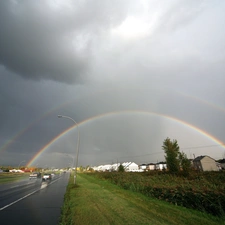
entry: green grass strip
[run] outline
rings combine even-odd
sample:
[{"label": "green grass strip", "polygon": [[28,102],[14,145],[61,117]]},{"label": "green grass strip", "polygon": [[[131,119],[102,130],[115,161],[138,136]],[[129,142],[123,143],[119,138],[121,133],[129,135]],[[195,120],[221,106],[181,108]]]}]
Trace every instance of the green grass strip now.
[{"label": "green grass strip", "polygon": [[166,225],[168,224],[173,225],[190,225],[194,224],[203,225],[208,225],[225,224],[224,220],[207,214],[177,206],[155,199],[150,198],[138,193],[123,189],[113,184],[108,181],[99,179],[93,176],[85,174],[78,174],[77,180],[77,184],[74,188],[72,175],[69,182],[65,196],[65,200],[62,209],[61,220],[60,225],[94,225],[92,224],[105,225],[109,224],[116,225],[126,224],[133,225],[131,224]]},{"label": "green grass strip", "polygon": [[10,183],[11,182],[18,181],[25,178],[29,178],[29,174],[12,173],[11,173],[0,173],[0,184]]}]

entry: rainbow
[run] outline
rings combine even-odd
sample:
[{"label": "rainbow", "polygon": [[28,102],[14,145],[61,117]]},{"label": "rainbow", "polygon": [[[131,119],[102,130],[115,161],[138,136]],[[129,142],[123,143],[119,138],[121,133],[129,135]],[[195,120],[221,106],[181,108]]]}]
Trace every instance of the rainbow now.
[{"label": "rainbow", "polygon": [[74,99],[76,100],[66,102],[62,104],[59,106],[52,108],[54,109],[49,110],[40,117],[36,119],[26,127],[21,130],[16,134],[13,136],[2,145],[0,149],[0,153],[4,152],[11,144],[26,132],[28,131],[39,122],[44,119],[46,118],[54,112],[59,110],[60,108],[65,107],[73,102],[75,102],[79,100],[80,99]]},{"label": "rainbow", "polygon": [[123,111],[118,111],[110,112],[103,114],[97,115],[93,117],[91,117],[80,122],[78,124],[68,128],[54,138],[36,153],[32,158],[27,164],[27,167],[31,166],[38,158],[43,152],[44,152],[54,143],[60,138],[64,136],[65,134],[78,126],[80,126],[89,122],[92,121],[102,118],[107,117],[114,115],[129,114],[140,114],[144,115],[144,114],[148,115],[159,116],[165,118],[183,125],[194,130],[200,134],[204,136],[221,146],[224,147],[224,144],[219,140],[210,134],[193,125],[179,119],[163,114],[153,112],[149,111],[128,110],[127,110]]},{"label": "rainbow", "polygon": [[51,111],[46,112],[42,117],[36,119],[25,128],[20,131],[15,135],[4,143],[4,144],[0,149],[0,153],[7,149],[12,143],[26,132],[30,130],[33,126],[46,117],[50,114],[51,114]]},{"label": "rainbow", "polygon": [[219,111],[224,113],[225,112],[225,108],[217,104],[215,104],[211,102],[207,101],[196,96],[191,95],[183,92],[177,91],[175,92],[183,96],[193,100],[200,103],[204,105],[206,105]]},{"label": "rainbow", "polygon": [[[64,103],[59,106],[52,108],[54,109],[49,110],[40,117],[36,119],[25,128],[20,131],[5,142],[0,148],[0,153],[4,152],[5,150],[21,136],[26,132],[28,131],[40,121],[42,120],[53,113],[54,112],[59,110],[60,108],[65,107],[70,104],[77,101],[83,100],[85,97],[86,96],[70,101]],[[195,101],[213,108],[219,111],[224,112],[225,112],[225,108],[218,105],[216,105],[212,103],[199,98],[195,96],[190,95],[179,91],[172,91],[184,97],[189,98]],[[104,91],[96,92],[92,92],[91,94],[96,94],[102,93],[107,91],[109,90],[102,90]],[[91,118],[81,122],[81,124],[91,120]],[[172,117],[169,118],[173,119],[174,120],[180,121]],[[164,115],[164,116],[168,118],[170,117],[168,116]],[[157,114],[162,116],[163,116],[163,114]],[[182,121],[183,125],[184,124],[186,123]],[[193,126],[189,124],[189,128],[191,126]],[[86,98],[88,96],[87,94]]]}]

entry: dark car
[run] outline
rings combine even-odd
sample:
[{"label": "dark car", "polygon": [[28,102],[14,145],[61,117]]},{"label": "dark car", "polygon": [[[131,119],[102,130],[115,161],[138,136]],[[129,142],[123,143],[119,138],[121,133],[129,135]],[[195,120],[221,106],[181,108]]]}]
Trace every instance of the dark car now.
[{"label": "dark car", "polygon": [[39,172],[35,172],[31,174],[30,174],[29,178],[31,179],[36,178],[41,178],[41,173]]}]

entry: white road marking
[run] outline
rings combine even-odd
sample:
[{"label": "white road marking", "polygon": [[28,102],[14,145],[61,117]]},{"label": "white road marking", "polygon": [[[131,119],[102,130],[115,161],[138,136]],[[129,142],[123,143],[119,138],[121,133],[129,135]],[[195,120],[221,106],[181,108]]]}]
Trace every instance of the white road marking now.
[{"label": "white road marking", "polygon": [[18,202],[24,199],[37,192],[44,188],[45,188],[49,185],[53,184],[54,183],[58,180],[62,178],[60,176],[59,178],[53,181],[47,185],[42,187],[41,185],[41,188],[34,191],[30,193],[15,201],[1,208],[0,207],[0,211],[1,211]]},{"label": "white road marking", "polygon": [[39,189],[35,191],[30,193],[27,195],[9,204],[1,208],[0,207],[0,211],[3,210],[8,207],[16,203],[29,196],[33,194],[38,191],[39,191]]},{"label": "white road marking", "polygon": [[16,186],[12,186],[9,188],[14,188],[20,186],[18,185],[14,185]]}]

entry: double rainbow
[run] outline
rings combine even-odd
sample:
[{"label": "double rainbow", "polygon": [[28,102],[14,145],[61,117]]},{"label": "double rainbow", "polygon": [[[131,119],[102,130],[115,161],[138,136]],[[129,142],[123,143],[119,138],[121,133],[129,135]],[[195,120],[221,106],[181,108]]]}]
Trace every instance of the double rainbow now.
[{"label": "double rainbow", "polygon": [[[125,111],[119,111],[111,112],[95,116],[84,120],[78,123],[78,126],[84,125],[85,124],[91,121],[97,120],[98,119],[107,117],[112,115],[131,114],[135,114],[150,115],[159,116],[163,118],[166,118],[174,122],[176,122],[185,126],[193,130],[206,137],[217,144],[218,145],[224,148],[225,145],[219,140],[210,134],[193,125],[179,119],[163,114],[147,111],[138,111],[134,110],[130,111],[131,110],[127,110]],[[54,138],[38,151],[27,164],[28,167],[32,165],[40,156],[45,151],[60,138],[76,127],[77,125],[75,125],[73,126],[68,128]]]}]

